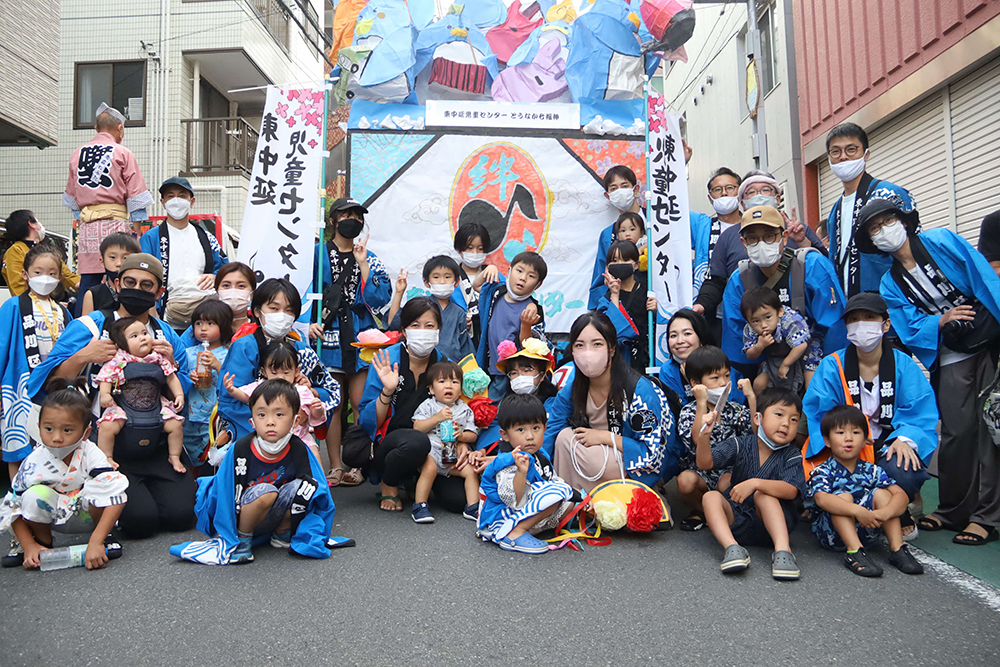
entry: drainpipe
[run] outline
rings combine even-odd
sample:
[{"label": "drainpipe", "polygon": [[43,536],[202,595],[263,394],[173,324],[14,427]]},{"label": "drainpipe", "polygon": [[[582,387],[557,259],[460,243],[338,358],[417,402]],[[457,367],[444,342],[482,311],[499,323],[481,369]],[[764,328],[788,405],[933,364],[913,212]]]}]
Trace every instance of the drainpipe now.
[{"label": "drainpipe", "polygon": [[[192,92],[192,107],[191,119],[200,119],[200,60],[193,60],[193,67]],[[189,152],[188,157],[188,165],[193,164],[200,163],[200,142],[201,128],[200,124],[194,123],[191,129],[192,143],[188,148]],[[197,156],[198,162],[194,162]]]}]

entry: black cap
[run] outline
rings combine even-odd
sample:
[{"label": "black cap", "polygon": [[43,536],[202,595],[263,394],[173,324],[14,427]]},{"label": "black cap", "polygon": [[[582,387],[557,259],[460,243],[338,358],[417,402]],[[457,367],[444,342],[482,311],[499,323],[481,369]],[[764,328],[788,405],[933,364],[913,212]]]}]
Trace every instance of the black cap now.
[{"label": "black cap", "polygon": [[352,198],[339,198],[333,202],[330,208],[331,212],[353,209],[360,209],[363,214],[368,214],[368,209],[363,206],[360,202]]},{"label": "black cap", "polygon": [[884,254],[874,246],[866,229],[869,222],[878,215],[891,211],[896,213],[910,234],[919,233],[919,216],[915,209],[907,210],[901,197],[893,192],[890,197],[874,197],[867,202],[858,213],[854,228],[855,243],[861,252],[872,254]]},{"label": "black cap", "polygon": [[844,320],[850,312],[860,310],[871,312],[886,318],[889,316],[886,304],[880,294],[873,292],[861,292],[849,298],[846,304],[843,316]]},{"label": "black cap", "polygon": [[159,189],[159,192],[162,196],[164,191],[168,186],[175,185],[187,190],[194,198],[194,191],[188,179],[176,176],[167,179],[162,183]]}]

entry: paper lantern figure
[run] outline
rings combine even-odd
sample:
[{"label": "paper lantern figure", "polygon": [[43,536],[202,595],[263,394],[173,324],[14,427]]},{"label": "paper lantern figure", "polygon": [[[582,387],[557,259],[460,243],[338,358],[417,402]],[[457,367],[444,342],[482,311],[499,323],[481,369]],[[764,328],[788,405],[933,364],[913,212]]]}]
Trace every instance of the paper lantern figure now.
[{"label": "paper lantern figure", "polygon": [[420,32],[417,43],[415,72],[420,76],[430,64],[429,83],[451,93],[451,99],[473,98],[484,94],[498,74],[496,59],[484,35],[477,28],[468,26],[461,15],[451,14]]},{"label": "paper lantern figure", "polygon": [[569,89],[564,77],[566,62],[561,54],[562,46],[558,40],[548,40],[539,49],[533,61],[530,63],[509,67],[499,74],[492,87],[492,96],[494,100],[514,102],[547,102],[559,97]]},{"label": "paper lantern figure", "polygon": [[684,45],[692,36],[695,25],[695,13],[693,9],[691,0],[643,0],[640,6],[642,17],[655,41],[643,44],[643,52],[658,51],[670,52],[675,51]]},{"label": "paper lantern figure", "polygon": [[340,69],[340,79],[334,90],[334,100],[341,105],[354,98],[379,102],[405,102],[413,91],[415,52],[417,31],[410,18],[406,3],[402,0],[371,0],[359,13],[352,46],[340,49],[337,63]]},{"label": "paper lantern figure", "polygon": [[557,40],[560,45],[563,59],[569,54],[567,48],[570,32],[570,24],[560,21],[547,23],[533,30],[525,40],[510,57],[506,64],[508,68],[523,64],[531,63],[535,58],[541,45],[550,40]]},{"label": "paper lantern figure", "polygon": [[486,34],[486,38],[499,62],[506,63],[518,47],[524,42],[534,29],[541,26],[545,20],[540,13],[538,3],[534,2],[522,10],[521,0],[515,0],[508,8],[506,20],[501,25],[491,28]]}]

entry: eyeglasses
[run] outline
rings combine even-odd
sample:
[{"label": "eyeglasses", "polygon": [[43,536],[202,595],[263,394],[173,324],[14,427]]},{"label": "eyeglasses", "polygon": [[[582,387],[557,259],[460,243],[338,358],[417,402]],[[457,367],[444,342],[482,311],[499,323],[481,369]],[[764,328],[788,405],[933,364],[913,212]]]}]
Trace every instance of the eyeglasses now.
[{"label": "eyeglasses", "polygon": [[855,144],[851,144],[842,149],[839,147],[833,147],[828,152],[828,156],[832,159],[837,159],[844,155],[849,158],[856,158],[863,150],[862,146]]},{"label": "eyeglasses", "polygon": [[153,280],[146,280],[138,281],[133,277],[129,276],[122,279],[122,286],[129,289],[133,289],[138,288],[144,291],[152,293],[156,291],[156,285]]},{"label": "eyeglasses", "polygon": [[744,194],[744,198],[751,197],[756,195],[777,196],[777,190],[770,186],[766,185],[758,189],[751,189],[753,186],[748,187]]},{"label": "eyeglasses", "polygon": [[524,376],[529,377],[533,379],[538,377],[538,373],[526,370],[523,371],[519,369],[514,369],[507,372],[506,375],[511,380],[517,378],[515,377]]},{"label": "eyeglasses", "polygon": [[768,244],[777,242],[782,236],[782,232],[778,231],[773,232],[767,232],[759,236],[754,234],[749,234],[742,237],[747,246],[755,246],[762,240]]},{"label": "eyeglasses", "polygon": [[873,235],[880,231],[883,227],[891,225],[899,221],[899,217],[894,214],[888,214],[876,219],[872,220],[867,227],[869,235]]},{"label": "eyeglasses", "polygon": [[713,197],[717,198],[721,196],[725,193],[726,195],[731,196],[738,192],[739,186],[734,184],[729,184],[724,186],[716,186],[711,188],[709,192]]}]

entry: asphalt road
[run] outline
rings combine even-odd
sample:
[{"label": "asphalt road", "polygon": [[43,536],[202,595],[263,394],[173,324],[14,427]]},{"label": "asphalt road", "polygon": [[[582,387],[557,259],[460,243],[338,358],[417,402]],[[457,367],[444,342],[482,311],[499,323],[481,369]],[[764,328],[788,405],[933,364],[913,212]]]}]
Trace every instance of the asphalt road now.
[{"label": "asphalt road", "polygon": [[126,543],[124,557],[95,573],[78,568],[50,573],[0,570],[0,664],[147,665],[324,664],[399,665],[497,663],[729,665],[1000,665],[1000,614],[932,572],[910,578],[889,567],[881,580],[862,579],[845,570],[838,555],[822,552],[802,525],[791,541],[804,575],[800,582],[773,582],[768,550],[751,548],[753,563],[745,575],[724,578],[717,567],[722,553],[707,529],[694,534],[677,531],[615,537],[611,546],[533,556],[507,553],[474,538],[473,522],[439,513],[435,525],[415,525],[406,513],[390,515],[377,510],[373,487],[365,486],[335,491],[338,508],[335,533],[356,538],[357,547],[335,551],[328,561],[302,560],[266,546],[257,550],[254,564],[214,568],[182,562],[167,554],[169,544],[197,537],[195,532]]}]

